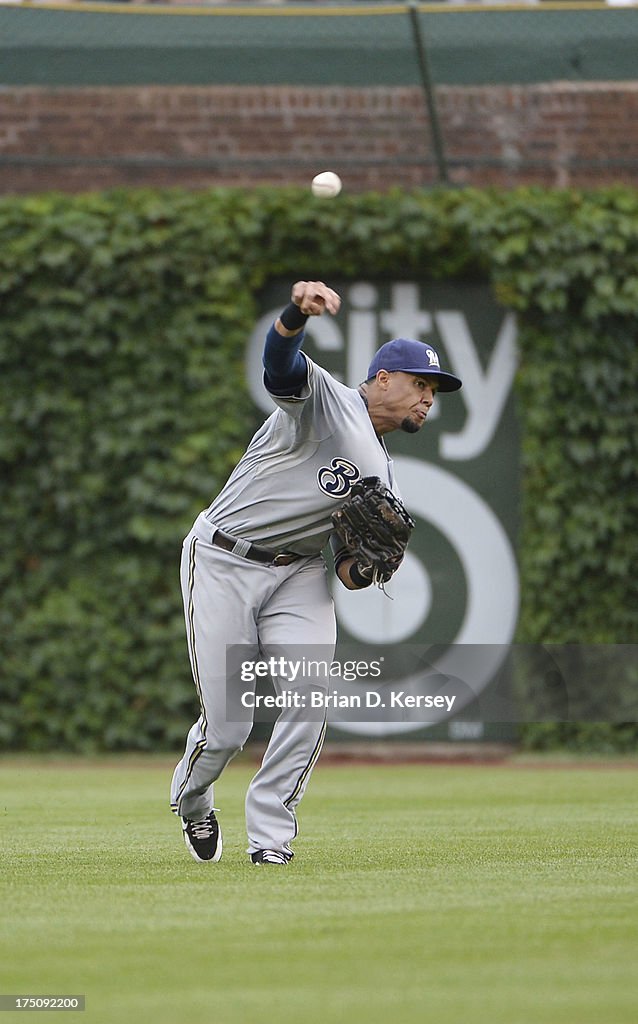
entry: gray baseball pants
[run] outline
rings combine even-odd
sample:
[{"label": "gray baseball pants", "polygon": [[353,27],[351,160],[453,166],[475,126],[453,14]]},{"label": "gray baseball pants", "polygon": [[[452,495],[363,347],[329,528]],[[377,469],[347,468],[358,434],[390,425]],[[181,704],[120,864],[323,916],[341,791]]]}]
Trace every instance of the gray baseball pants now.
[{"label": "gray baseball pants", "polygon": [[[176,814],[196,821],[206,816],[214,805],[214,784],[230,760],[243,748],[253,726],[251,712],[243,714],[249,720],[233,721],[227,713],[226,645],[241,645],[256,658],[287,657],[298,659],[300,646],[318,648],[328,662],[332,660],[336,639],[336,623],[323,557],[312,556],[286,566],[264,566],[210,544],[210,528],[196,524],[184,542],[181,565],[181,578],[190,662],[202,712],[188,733],[185,751],[174,772],[171,789],[171,807]],[[297,833],[296,808],[302,798],[325,737],[325,712],[286,708],[277,719],[260,768],[248,787],[245,806],[249,853],[265,848],[289,853],[289,844]],[[273,678],[276,694],[291,688],[287,680]],[[302,691],[304,683],[297,681],[296,688]]]}]

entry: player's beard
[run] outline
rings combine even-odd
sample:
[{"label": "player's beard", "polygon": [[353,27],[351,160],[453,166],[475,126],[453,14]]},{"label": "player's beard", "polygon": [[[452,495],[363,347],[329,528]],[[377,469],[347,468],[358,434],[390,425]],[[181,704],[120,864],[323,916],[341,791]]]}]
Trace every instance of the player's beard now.
[{"label": "player's beard", "polygon": [[402,431],[411,434],[418,432],[420,430],[422,423],[417,422],[410,417],[405,417],[401,423],[400,428]]}]

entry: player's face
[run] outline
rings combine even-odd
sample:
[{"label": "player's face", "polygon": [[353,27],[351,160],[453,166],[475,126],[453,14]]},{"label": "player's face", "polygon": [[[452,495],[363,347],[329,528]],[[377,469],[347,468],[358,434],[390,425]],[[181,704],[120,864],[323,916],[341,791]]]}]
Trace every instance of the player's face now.
[{"label": "player's face", "polygon": [[388,376],[388,387],[385,395],[386,401],[386,412],[392,416],[396,428],[408,433],[416,433],[421,429],[429,411],[432,406],[437,389],[437,383],[435,378],[406,373],[398,370]]}]

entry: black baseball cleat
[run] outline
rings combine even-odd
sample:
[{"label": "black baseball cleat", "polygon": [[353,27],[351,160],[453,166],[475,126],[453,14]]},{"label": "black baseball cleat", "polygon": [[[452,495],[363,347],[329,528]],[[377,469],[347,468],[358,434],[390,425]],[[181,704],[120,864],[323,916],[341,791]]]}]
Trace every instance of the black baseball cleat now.
[{"label": "black baseball cleat", "polygon": [[206,863],[218,862],[222,855],[222,833],[213,809],[205,818],[195,821],[182,817],[182,825],[185,844],[194,859],[199,862]]},{"label": "black baseball cleat", "polygon": [[286,866],[288,862],[292,859],[292,855],[288,856],[281,852],[266,849],[264,850],[259,850],[251,854],[251,859],[253,864],[260,865],[266,864],[273,865]]}]

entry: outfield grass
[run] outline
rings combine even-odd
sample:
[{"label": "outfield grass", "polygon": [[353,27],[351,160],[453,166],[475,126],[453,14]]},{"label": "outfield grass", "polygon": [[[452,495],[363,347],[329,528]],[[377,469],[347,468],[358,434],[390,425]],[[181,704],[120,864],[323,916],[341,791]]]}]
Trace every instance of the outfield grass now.
[{"label": "outfield grass", "polygon": [[230,766],[216,791],[224,830],[224,858],[218,866],[196,865],[183,848],[178,822],[165,808],[171,765],[165,759],[124,759],[106,762],[6,760],[2,765],[2,940],[0,993],[87,993],[87,1011],[79,1021],[167,1024],[247,1024],[277,1021],[359,1024],[458,1024],[634,1024],[638,1002],[636,876],[638,773],[625,765],[565,766],[318,766],[303,805],[295,862],[284,870],[252,867],[244,853],[243,796],[253,767],[245,762]]}]

